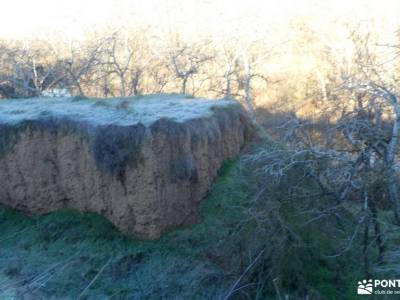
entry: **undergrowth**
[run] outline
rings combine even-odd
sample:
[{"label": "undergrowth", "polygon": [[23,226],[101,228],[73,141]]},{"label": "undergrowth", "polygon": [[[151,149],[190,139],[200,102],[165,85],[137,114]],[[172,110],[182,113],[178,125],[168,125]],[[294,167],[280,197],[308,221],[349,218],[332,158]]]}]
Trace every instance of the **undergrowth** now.
[{"label": "undergrowth", "polygon": [[224,294],[227,284],[224,280],[223,267],[219,265],[218,256],[214,252],[230,246],[221,243],[234,225],[234,220],[240,213],[234,206],[246,199],[246,192],[236,188],[235,180],[236,164],[228,161],[222,170],[218,181],[204,203],[202,210],[203,222],[184,229],[177,229],[156,241],[146,241],[130,239],[123,236],[105,219],[95,214],[82,214],[67,210],[55,212],[47,215],[28,217],[5,207],[0,208],[0,300],[5,297],[21,299],[77,299],[80,295],[84,299],[210,299]]},{"label": "undergrowth", "polygon": [[[339,241],[345,238],[345,233],[354,220],[351,209],[345,210],[346,222],[339,224],[334,217],[328,217],[306,226],[308,215],[300,213],[309,204],[290,196],[288,182],[272,183],[268,185],[269,192],[265,195],[258,193],[260,181],[240,161],[229,161],[224,165],[215,184],[202,205],[202,223],[183,228],[178,228],[155,241],[149,241],[126,238],[110,223],[96,214],[85,214],[64,210],[45,215],[28,217],[5,207],[0,207],[0,299],[220,299],[306,299],[356,299],[356,283],[363,275],[358,251],[350,251],[338,257],[327,257],[335,255]],[[261,147],[272,150],[276,145],[268,141]],[[299,177],[297,173],[286,179],[292,181]],[[312,191],[313,187],[307,182],[301,183]],[[358,249],[360,241],[354,240],[354,249]],[[324,199],[320,199],[320,206],[324,204]]]}]

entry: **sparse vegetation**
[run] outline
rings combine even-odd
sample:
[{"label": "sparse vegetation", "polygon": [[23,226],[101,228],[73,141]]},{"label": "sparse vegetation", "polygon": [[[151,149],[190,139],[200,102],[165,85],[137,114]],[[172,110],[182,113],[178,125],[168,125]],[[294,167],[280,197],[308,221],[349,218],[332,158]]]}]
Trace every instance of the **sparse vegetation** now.
[{"label": "sparse vegetation", "polygon": [[108,264],[94,283],[86,291],[83,298],[96,299],[104,297],[141,299],[180,298],[202,299],[224,294],[230,281],[225,282],[223,274],[225,266],[219,264],[225,262],[220,258],[234,244],[225,244],[225,240],[234,227],[236,217],[240,215],[239,204],[246,199],[246,191],[237,189],[236,164],[232,162],[225,165],[219,180],[203,206],[203,223],[184,229],[178,229],[155,241],[130,240],[124,237],[109,223],[99,216],[91,214],[79,214],[69,211],[60,211],[44,216],[27,217],[1,206],[0,221],[2,227],[0,265],[1,274],[0,295],[13,295],[22,299],[61,298],[75,298],[81,294],[105,264]]},{"label": "sparse vegetation", "polygon": [[[61,211],[42,216],[27,217],[4,207],[0,209],[0,225],[2,229],[0,255],[0,268],[1,272],[0,295],[24,299],[61,298],[74,299],[80,295],[84,299],[110,298],[115,299],[240,299],[248,297],[256,299],[272,298],[279,294],[283,297],[321,299],[355,299],[354,292],[356,281],[363,276],[362,251],[362,239],[356,236],[350,249],[341,255],[342,246],[338,241],[345,243],[358,218],[358,203],[350,203],[331,215],[315,218],[318,212],[326,208],[330,199],[313,197],[312,193],[318,190],[317,186],[308,180],[301,180],[301,169],[295,169],[281,181],[267,180],[263,177],[254,176],[248,164],[242,161],[226,163],[217,182],[202,206],[202,223],[170,232],[157,241],[132,240],[124,237],[104,219],[94,214],[80,214],[70,211]],[[380,273],[395,274],[388,264],[380,264]],[[267,140],[261,149],[272,151],[278,146]],[[388,236],[396,233],[392,226],[383,229]],[[301,197],[293,192],[300,189],[305,190]],[[381,219],[387,224],[388,214],[383,213]],[[257,153],[258,149],[253,149],[251,153]],[[379,254],[374,250],[374,257]]]},{"label": "sparse vegetation", "polygon": [[[240,100],[261,133],[257,143],[236,161],[227,162],[212,190],[202,204],[202,223],[184,228],[177,228],[156,241],[128,239],[100,216],[63,210],[43,216],[27,216],[0,206],[0,299],[288,299],[357,299],[356,283],[365,278],[396,278],[400,276],[399,250],[400,224],[399,162],[400,110],[400,25],[398,0],[311,1],[282,1],[282,12],[275,3],[264,1],[230,2],[229,8],[216,1],[171,1],[165,7],[157,1],[149,16],[158,11],[160,24],[147,21],[139,14],[113,26],[99,26],[77,37],[52,36],[49,40],[36,35],[21,39],[0,37],[0,124],[19,123],[17,127],[4,126],[0,131],[0,157],[12,150],[21,129],[27,126],[58,126],[50,115],[64,116],[72,111],[78,117],[86,111],[90,121],[130,125],[134,116],[144,124],[159,120],[158,127],[166,128],[169,122],[179,122],[206,110],[219,110],[200,97],[221,99],[222,105],[232,98]],[[145,128],[123,132],[112,126],[100,126],[89,147],[100,169],[122,179],[128,163],[134,166],[141,163],[140,147]],[[171,162],[173,177],[189,178],[191,165],[178,159]],[[209,25],[182,17],[190,11],[207,13]],[[35,113],[42,122],[32,124],[24,119]],[[180,100],[187,100],[191,108],[179,109]],[[148,109],[136,109],[135,105],[146,102]],[[3,98],[11,98],[8,108],[1,103]],[[178,102],[167,102],[171,95],[180,98]],[[126,12],[144,9],[133,5]],[[22,101],[28,108],[21,109]],[[157,97],[166,101],[153,101]]]}]

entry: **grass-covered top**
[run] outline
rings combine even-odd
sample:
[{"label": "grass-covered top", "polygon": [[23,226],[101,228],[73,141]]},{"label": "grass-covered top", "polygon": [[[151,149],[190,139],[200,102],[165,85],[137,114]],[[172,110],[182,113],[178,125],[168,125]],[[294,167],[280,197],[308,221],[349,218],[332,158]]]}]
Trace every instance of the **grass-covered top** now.
[{"label": "grass-covered top", "polygon": [[0,124],[16,124],[23,121],[30,120],[34,120],[51,117],[52,118],[66,118],[82,122],[97,124],[133,125],[139,123],[146,125],[151,124],[161,118],[169,118],[179,122],[202,117],[211,113],[211,108],[218,106],[226,106],[236,103],[232,100],[215,100],[188,98],[181,95],[150,95],[152,96],[141,97],[102,99],[85,99],[77,97],[71,98],[47,98],[13,99],[0,101]]}]

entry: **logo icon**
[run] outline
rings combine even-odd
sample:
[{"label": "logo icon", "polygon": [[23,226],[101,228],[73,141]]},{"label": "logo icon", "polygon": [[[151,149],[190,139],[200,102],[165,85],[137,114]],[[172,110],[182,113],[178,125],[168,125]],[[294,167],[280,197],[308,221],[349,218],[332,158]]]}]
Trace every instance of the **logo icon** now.
[{"label": "logo icon", "polygon": [[358,283],[357,294],[362,295],[368,295],[373,293],[373,286],[372,279],[370,279],[368,280],[359,281]]}]

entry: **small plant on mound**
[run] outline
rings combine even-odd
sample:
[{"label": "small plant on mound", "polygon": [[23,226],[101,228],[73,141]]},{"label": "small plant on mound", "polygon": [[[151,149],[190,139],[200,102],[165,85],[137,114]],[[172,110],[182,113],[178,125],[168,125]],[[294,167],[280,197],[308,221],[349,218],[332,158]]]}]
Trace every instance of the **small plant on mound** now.
[{"label": "small plant on mound", "polygon": [[72,101],[79,101],[86,100],[90,99],[86,96],[82,94],[78,94],[80,95],[77,95],[73,97],[72,96]]}]

